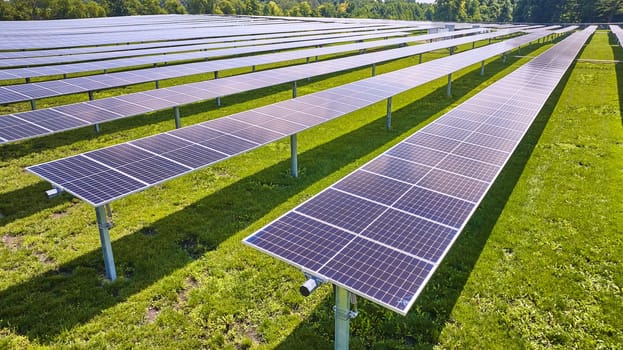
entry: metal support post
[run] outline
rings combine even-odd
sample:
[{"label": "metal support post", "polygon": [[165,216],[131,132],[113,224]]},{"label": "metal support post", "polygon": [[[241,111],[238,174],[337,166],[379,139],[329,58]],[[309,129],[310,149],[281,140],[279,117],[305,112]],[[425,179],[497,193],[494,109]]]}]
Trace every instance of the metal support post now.
[{"label": "metal support post", "polygon": [[30,100],[31,109],[34,110],[36,110],[36,103],[34,99],[32,100]]},{"label": "metal support post", "polygon": [[176,129],[179,129],[181,126],[180,113],[179,108],[177,105],[174,109],[175,125]]},{"label": "metal support post", "polygon": [[507,57],[506,53],[503,53],[502,58],[503,63],[506,63]]},{"label": "metal support post", "polygon": [[105,206],[99,206],[95,208],[98,228],[100,236],[102,247],[105,267],[106,277],[112,281],[117,279],[116,273],[109,231],[109,224],[107,218],[108,218]]},{"label": "metal support post", "polygon": [[392,97],[389,97],[387,100],[387,104],[386,123],[386,129],[389,130],[391,129],[391,121],[392,103]]},{"label": "metal support post", "polygon": [[67,78],[67,74],[65,72],[63,75],[63,79],[66,79]]},{"label": "metal support post", "polygon": [[297,148],[297,134],[293,134],[290,136],[291,150],[291,173],[294,178],[298,178],[298,169]]},{"label": "metal support post", "polygon": [[160,88],[159,80],[156,80],[155,83],[155,88],[158,89]]},{"label": "metal support post", "polygon": [[107,69],[104,69],[103,72],[105,74],[109,73],[108,72]]},{"label": "metal support post", "polygon": [[92,101],[94,99],[93,92],[94,91],[88,91],[88,97],[90,98],[88,99]]},{"label": "metal support post", "polygon": [[518,46],[517,53],[518,51],[518,55],[521,55],[521,46]]},{"label": "metal support post", "polygon": [[298,82],[294,81],[292,83],[292,98],[296,98],[297,96],[297,83]]},{"label": "metal support post", "polygon": [[485,63],[484,59],[481,63],[481,67],[480,74],[482,76],[484,76],[485,70]]},{"label": "metal support post", "polygon": [[335,285],[335,333],[334,350],[349,350],[350,323],[350,292],[343,288]]},{"label": "metal support post", "polygon": [[452,73],[448,74],[447,92],[447,96],[450,97],[451,97],[451,89],[452,77]]},{"label": "metal support post", "polygon": [[318,62],[318,55],[316,55],[315,58],[315,62]]},{"label": "metal support post", "polygon": [[476,48],[475,47],[475,42],[473,42],[472,45],[472,49]]},{"label": "metal support post", "polygon": [[419,64],[423,63],[422,62],[422,54],[419,54]]},{"label": "metal support post", "polygon": [[216,99],[217,105],[219,108],[221,105],[221,98],[219,95]]},{"label": "metal support post", "polygon": [[28,76],[26,79],[25,77],[25,82],[28,83],[30,83],[30,79]]},{"label": "metal support post", "polygon": [[256,70],[256,66],[254,65],[252,65],[252,72],[255,72]]},{"label": "metal support post", "polygon": [[376,65],[374,62],[372,65],[372,72],[371,76],[375,76],[376,74]]},{"label": "metal support post", "polygon": [[218,79],[218,71],[214,71],[214,79]]},{"label": "metal support post", "polygon": [[306,57],[306,63],[308,64],[310,61],[310,57]]},{"label": "metal support post", "polygon": [[94,123],[94,129],[96,133],[99,133],[100,131],[100,125],[96,123],[95,125]]}]

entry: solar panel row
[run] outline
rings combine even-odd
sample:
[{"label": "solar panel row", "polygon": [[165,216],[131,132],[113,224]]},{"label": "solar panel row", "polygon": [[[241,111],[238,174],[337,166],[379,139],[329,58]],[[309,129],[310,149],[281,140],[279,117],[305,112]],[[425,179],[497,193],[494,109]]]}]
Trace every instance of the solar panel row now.
[{"label": "solar panel row", "polygon": [[[178,61],[204,59],[227,56],[257,53],[269,51],[289,50],[298,48],[327,45],[341,42],[385,38],[388,34],[375,34],[373,35],[352,36],[348,40],[344,38],[317,40],[260,46],[244,47],[177,54],[124,58],[100,61],[27,68],[17,68],[0,70],[0,80],[18,79],[94,71],[152,64],[169,63]],[[411,36],[403,38],[396,38],[384,40],[378,40],[360,43],[331,46],[320,49],[318,54],[327,54],[394,45],[404,44],[421,40],[428,40],[420,36]],[[311,57],[302,55],[302,50],[286,52],[293,57],[298,58]],[[252,62],[258,57],[249,56],[235,58]],[[219,60],[211,63],[219,65],[224,60]],[[397,35],[402,35],[407,33],[393,33]],[[149,74],[155,73],[151,70]],[[172,68],[179,69],[179,67]]]},{"label": "solar panel row", "polygon": [[451,47],[477,40],[484,40],[498,34],[489,33],[472,37],[467,37],[401,48],[302,65],[293,66],[184,85],[93,101],[14,114],[0,118],[0,143],[9,142],[35,137],[135,115],[232,94],[290,82],[309,77],[327,74],[418,54],[429,51]]},{"label": "solar panel row", "polygon": [[[12,59],[6,59],[0,62],[0,67],[4,68],[58,64],[62,63],[92,61],[112,59],[117,59],[125,57],[167,54],[166,61],[171,62],[178,60],[172,53],[210,50],[232,48],[238,48],[248,46],[276,44],[282,44],[296,42],[300,42],[302,46],[307,41],[312,41],[310,46],[318,45],[315,41],[322,40],[330,40],[327,44],[361,40],[377,39],[389,36],[405,36],[409,34],[406,30],[416,30],[412,29],[400,28],[402,29],[378,30],[372,30],[364,32],[314,35],[312,36],[299,36],[288,38],[281,37],[270,39],[230,42],[226,43],[222,42],[210,44],[188,45],[157,48],[134,50],[114,51],[110,52],[73,55],[55,56]],[[188,56],[192,59],[197,57],[204,58],[204,54],[200,53],[195,53],[195,55]],[[219,52],[215,52],[216,56],[220,56]],[[178,56],[182,59],[187,56]],[[227,50],[224,55],[228,55]],[[265,47],[267,51],[269,47]]]},{"label": "solar panel row", "polygon": [[[164,79],[177,78],[185,76],[259,65],[270,64],[291,60],[364,49],[374,47],[389,42],[385,40],[380,43],[375,42],[344,45],[261,55],[250,57],[241,57],[208,62],[193,63],[175,66],[154,68],[92,76],[26,84],[9,85],[0,87],[0,103],[11,103],[69,94],[118,87]],[[450,33],[435,34],[410,37],[412,41],[422,41],[459,35]],[[488,37],[489,38],[517,32],[513,30],[504,30]],[[479,32],[475,30],[462,33],[466,35]]]},{"label": "solar panel row", "polygon": [[623,31],[620,26],[616,25],[610,25],[609,27],[611,31],[616,37],[619,44],[619,46],[623,46]]},{"label": "solar panel row", "polygon": [[[238,154],[275,141],[284,137],[336,118],[476,63],[547,35],[548,32],[530,34],[467,52],[424,63],[420,65],[366,79],[331,89],[245,112],[115,146],[26,168],[31,172],[51,182],[55,187],[63,189],[95,206],[99,206]],[[104,107],[114,108],[115,103],[109,100]],[[182,154],[187,154],[189,159],[181,159]]]},{"label": "solar panel row", "polygon": [[132,31],[131,28],[125,33],[97,35],[91,34],[65,35],[54,36],[34,35],[29,37],[3,34],[0,44],[0,50],[40,49],[72,47],[126,43],[136,43],[154,41],[185,39],[195,39],[199,38],[244,35],[295,32],[318,30],[345,29],[363,27],[359,24],[325,23],[309,23],[285,21],[280,23],[268,22],[261,25],[214,26],[201,30],[192,27],[176,30],[161,30],[150,32]]},{"label": "solar panel row", "polygon": [[258,35],[233,36],[213,38],[207,38],[187,40],[162,41],[140,44],[131,44],[83,47],[45,50],[0,52],[0,58],[11,59],[43,57],[50,56],[73,55],[119,51],[129,51],[145,49],[205,44],[225,43],[261,40],[279,38],[288,38],[300,36],[319,36],[327,34],[345,33],[361,33],[366,31],[379,30],[397,30],[401,28],[405,30],[418,30],[411,28],[406,28],[403,26],[373,26],[371,27],[354,28],[345,30],[339,29],[320,31],[322,32],[298,32]]},{"label": "solar panel row", "polygon": [[295,266],[306,273],[339,286],[402,314],[406,314],[515,149],[550,95],[596,27],[592,26],[571,36],[374,159],[362,167],[245,239],[246,244]]}]

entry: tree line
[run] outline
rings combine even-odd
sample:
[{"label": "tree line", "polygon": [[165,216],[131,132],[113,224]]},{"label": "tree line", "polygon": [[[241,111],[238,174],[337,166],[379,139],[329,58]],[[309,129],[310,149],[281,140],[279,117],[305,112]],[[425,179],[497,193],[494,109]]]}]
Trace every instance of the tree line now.
[{"label": "tree line", "polygon": [[553,23],[604,22],[623,21],[623,0],[436,0],[434,4],[423,4],[408,0],[388,0],[384,1],[368,0],[0,0],[0,20],[56,19],[67,18],[83,18],[115,16],[163,14],[214,14],[319,17],[374,18],[405,20],[427,20],[473,22],[510,22]]}]

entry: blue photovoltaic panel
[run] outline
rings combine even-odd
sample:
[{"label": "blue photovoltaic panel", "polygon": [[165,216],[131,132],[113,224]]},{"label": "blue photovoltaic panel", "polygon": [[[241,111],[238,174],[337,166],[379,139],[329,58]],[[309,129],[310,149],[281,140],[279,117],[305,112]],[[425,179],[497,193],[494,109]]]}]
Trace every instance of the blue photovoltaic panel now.
[{"label": "blue photovoltaic panel", "polygon": [[[314,201],[309,201],[300,207],[297,212],[316,218],[319,218],[328,223],[353,232],[360,232],[385,210],[383,206],[352,195],[331,189],[330,189],[314,197]],[[353,208],[357,208],[357,212],[352,211]]]},{"label": "blue photovoltaic panel", "polygon": [[314,269],[318,269],[326,263],[355,236],[329,225],[323,224],[296,213],[289,213],[282,218],[279,222],[250,239],[256,246],[267,251],[272,251],[279,250],[284,258],[301,266],[309,266]]},{"label": "blue photovoltaic panel", "polygon": [[[108,121],[140,114],[153,110],[159,110],[234,93],[242,92],[292,81],[312,76],[332,73],[338,71],[403,57],[453,45],[502,34],[496,33],[448,40],[362,55],[354,56],[308,64],[288,67],[184,85],[69,105],[54,108],[67,115],[65,121],[58,119],[53,130],[30,128],[12,140],[34,137],[79,127],[73,119],[79,119],[92,124]],[[281,107],[269,106],[258,109],[256,112],[280,116],[274,119],[283,119],[306,126],[313,126],[323,121],[370,104],[386,97],[387,93],[378,91],[368,94],[361,92],[364,87],[354,86],[346,89],[338,88],[314,94],[314,100]],[[126,72],[108,74],[124,74],[124,85],[157,79],[152,69],[142,77],[137,73]],[[75,84],[89,86],[87,90],[107,86],[101,82],[95,82],[94,79],[111,80],[105,76],[91,76],[67,80]],[[301,129],[296,125],[288,125],[282,124],[277,128],[274,123],[266,123],[263,127],[283,133],[293,133]],[[183,66],[167,67],[175,69],[171,77],[179,76]],[[291,110],[287,115],[276,110]],[[71,90],[75,93],[75,86],[67,84]],[[532,39],[546,34],[533,34]],[[421,69],[418,75],[422,75],[427,70]],[[427,81],[434,79],[437,75],[428,77]],[[251,79],[252,83],[240,84]],[[197,74],[198,70],[188,74]],[[4,87],[0,87],[0,95]],[[525,41],[525,38],[515,39]],[[447,69],[444,65],[440,69]],[[60,127],[67,124],[66,128]]]},{"label": "blue photovoltaic panel", "polygon": [[[402,92],[443,76],[456,69],[467,66],[544,36],[547,32],[541,32],[515,38],[485,47],[348,84],[322,92],[307,95],[272,105],[164,133],[170,136],[179,138],[206,149],[187,146],[187,153],[182,157],[177,149],[165,150],[171,139],[158,135],[89,153],[94,157],[105,157],[98,160],[120,173],[127,171],[126,176],[142,184],[141,190],[227,158],[280,139],[300,128],[294,123],[311,127],[361,108],[364,100],[368,105],[385,99],[388,95],[387,89],[397,85],[401,87],[390,90]],[[112,112],[108,108],[121,112],[117,107],[129,105],[133,108],[140,105],[140,96],[147,95],[165,100],[175,93],[171,88],[158,91],[143,92],[136,96],[119,97],[80,104],[57,107],[53,110],[88,121],[98,121],[104,118],[121,118],[121,114]],[[404,143],[387,155],[421,166],[434,166],[447,155],[445,149],[436,151],[427,146]],[[103,192],[94,197],[92,187],[97,185],[84,182],[84,192],[73,184],[70,189],[50,181],[80,198],[98,199],[89,203],[98,206],[138,191],[134,186],[121,186],[113,191]],[[211,81],[193,84],[194,90],[179,86],[174,89],[201,94],[216,83]],[[274,71],[267,71],[266,80],[274,75]],[[370,91],[363,100],[359,98],[364,91]],[[453,140],[441,137],[448,142],[443,143],[446,147]],[[353,99],[359,99],[355,104],[348,103]],[[34,173],[38,174],[38,168],[32,167]],[[145,144],[147,148],[141,148],[139,144]],[[156,146],[161,139],[163,145]],[[344,221],[348,226],[354,223]],[[351,196],[342,191],[342,195]],[[418,174],[423,177],[427,174]]]},{"label": "blue photovoltaic panel", "polygon": [[[336,183],[245,239],[245,243],[300,268],[305,272],[346,289],[400,313],[406,313],[461,231],[545,102],[595,28],[590,27],[563,41],[461,105]],[[321,243],[323,247],[342,247],[332,256],[326,255],[310,264],[305,264],[306,252],[296,248],[296,261],[290,256],[292,247],[281,243],[284,236],[290,242],[306,238],[310,246]],[[303,214],[311,227],[329,227],[344,231],[318,236],[307,236],[295,228],[283,226],[284,219]],[[479,112],[475,106],[488,104],[491,96],[495,96],[492,104],[497,108],[485,108]],[[505,151],[475,144],[484,139],[483,144],[500,145]],[[349,243],[344,246],[344,237],[351,237]],[[523,105],[522,110],[507,106]],[[340,236],[339,244],[330,240]],[[505,113],[510,109],[514,111],[512,115]],[[504,141],[496,144],[496,138]]]}]

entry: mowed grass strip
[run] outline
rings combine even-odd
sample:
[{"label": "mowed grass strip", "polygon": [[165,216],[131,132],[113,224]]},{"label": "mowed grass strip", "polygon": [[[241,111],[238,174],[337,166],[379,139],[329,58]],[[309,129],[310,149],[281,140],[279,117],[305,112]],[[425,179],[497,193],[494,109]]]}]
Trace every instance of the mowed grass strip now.
[{"label": "mowed grass strip", "polygon": [[[505,65],[498,59],[489,62],[485,78],[478,76],[479,67],[472,67],[454,75],[454,98],[445,98],[445,78],[394,98],[393,130],[384,130],[384,102],[304,132],[299,137],[301,178],[294,180],[289,175],[289,143],[284,140],[113,203],[116,227],[110,231],[120,279],[112,284],[104,280],[100,246],[92,208],[66,195],[47,201],[42,193],[49,186],[21,170],[24,166],[172,129],[169,112],[105,124],[104,133],[96,137],[87,128],[0,148],[1,162],[0,212],[7,216],[0,221],[0,347],[17,348],[37,347],[66,348],[299,348],[322,349],[332,347],[333,327],[331,288],[324,287],[307,299],[298,294],[302,273],[239,243],[245,236],[327,186],[463,100],[528,60],[512,58]],[[417,344],[427,347],[438,342],[449,347],[481,343],[482,322],[455,316],[462,304],[470,311],[469,300],[462,301],[470,287],[470,263],[461,260],[461,255],[485,257],[489,246],[470,245],[470,237],[484,234],[480,228],[502,220],[507,210],[482,208],[438,275],[406,318],[364,301],[360,302],[362,312],[352,325],[352,348],[412,348]],[[225,107],[217,109],[210,103],[187,106],[184,125],[289,98],[289,86],[227,98]],[[308,93],[370,75],[367,68],[304,83],[299,92]],[[507,173],[520,172],[530,152],[514,157],[520,159]],[[517,179],[512,174],[496,188],[512,185],[501,193],[511,192]],[[504,196],[484,204],[501,208],[508,205]],[[388,64],[384,69],[417,62],[413,58]],[[524,54],[538,54],[544,47],[535,50]],[[480,262],[475,265],[472,275],[479,271]],[[511,335],[507,343],[518,344]],[[494,332],[489,339],[502,337]]]}]

